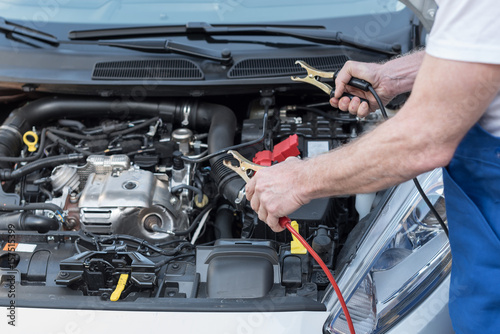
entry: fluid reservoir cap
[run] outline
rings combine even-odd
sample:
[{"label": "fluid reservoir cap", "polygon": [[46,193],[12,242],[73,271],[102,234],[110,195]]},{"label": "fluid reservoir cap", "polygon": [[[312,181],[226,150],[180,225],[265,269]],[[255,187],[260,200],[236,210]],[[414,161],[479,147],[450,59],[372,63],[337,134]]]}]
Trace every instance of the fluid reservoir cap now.
[{"label": "fluid reservoir cap", "polygon": [[35,132],[31,131],[27,131],[23,136],[23,141],[28,147],[28,151],[31,152],[35,152],[36,150],[36,146],[38,142],[38,136]]},{"label": "fluid reservoir cap", "polygon": [[201,201],[199,194],[196,194],[194,198],[194,202],[196,206],[196,207],[201,208],[205,207],[209,202],[209,199],[207,195],[203,194]]}]

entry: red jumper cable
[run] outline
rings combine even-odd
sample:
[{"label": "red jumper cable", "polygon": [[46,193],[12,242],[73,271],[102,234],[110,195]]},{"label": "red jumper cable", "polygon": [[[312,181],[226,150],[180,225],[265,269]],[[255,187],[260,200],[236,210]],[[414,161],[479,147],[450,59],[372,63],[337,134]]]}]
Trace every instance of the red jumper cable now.
[{"label": "red jumper cable", "polygon": [[[280,226],[287,229],[307,250],[318,263],[328,278],[337,295],[346,319],[351,334],[355,334],[354,326],[349,312],[341,292],[332,274],[320,257],[307,242],[291,225],[291,220],[287,217],[282,217],[278,220]],[[239,162],[239,166],[235,166],[228,160],[223,161],[224,165],[237,173],[247,182],[248,182],[253,175],[260,169],[266,167],[251,162],[235,151],[231,151],[226,152],[231,155]]]}]

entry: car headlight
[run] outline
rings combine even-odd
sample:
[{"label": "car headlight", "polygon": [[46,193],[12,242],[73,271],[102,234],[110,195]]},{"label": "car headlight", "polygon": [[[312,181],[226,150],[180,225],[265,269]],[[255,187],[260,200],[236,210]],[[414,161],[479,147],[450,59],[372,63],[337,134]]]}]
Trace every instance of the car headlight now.
[{"label": "car headlight", "polygon": [[[371,223],[367,231],[350,245],[345,245],[349,250],[343,256],[346,262],[338,278],[339,287],[343,291],[357,334],[380,333],[387,330],[413,309],[446,278],[451,268],[451,253],[447,237],[410,180],[396,187]],[[446,222],[446,217],[441,170],[438,169],[420,176],[419,180],[430,201]],[[349,333],[345,317],[335,296],[330,289],[324,300],[331,313],[325,324],[325,331],[331,333]]]}]

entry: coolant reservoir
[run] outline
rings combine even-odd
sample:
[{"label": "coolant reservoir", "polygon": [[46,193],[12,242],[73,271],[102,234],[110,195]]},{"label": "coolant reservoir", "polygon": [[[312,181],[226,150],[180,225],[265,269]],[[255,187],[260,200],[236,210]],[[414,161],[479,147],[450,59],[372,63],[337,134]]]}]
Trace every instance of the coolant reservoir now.
[{"label": "coolant reservoir", "polygon": [[356,196],[355,207],[359,215],[360,220],[366,216],[371,210],[376,194],[374,191],[373,193],[363,194],[357,194]]}]

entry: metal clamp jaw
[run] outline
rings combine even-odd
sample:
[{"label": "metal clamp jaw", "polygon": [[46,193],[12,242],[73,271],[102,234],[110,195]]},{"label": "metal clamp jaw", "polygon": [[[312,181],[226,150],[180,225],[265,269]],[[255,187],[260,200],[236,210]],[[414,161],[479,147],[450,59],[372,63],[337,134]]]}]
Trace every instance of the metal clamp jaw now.
[{"label": "metal clamp jaw", "polygon": [[239,162],[239,166],[233,165],[231,161],[227,160],[223,160],[223,165],[231,169],[241,176],[247,183],[254,174],[260,169],[266,167],[254,163],[250,161],[244,157],[237,151],[230,150],[226,152],[231,155]]},{"label": "metal clamp jaw", "polygon": [[307,77],[301,78],[294,76],[290,77],[294,81],[306,82],[305,83],[311,84],[319,88],[329,95],[333,92],[333,87],[328,84],[319,81],[319,77],[320,78],[334,79],[335,73],[331,72],[320,71],[312,67],[303,61],[297,60],[294,64],[298,64],[302,67],[307,70]]}]

